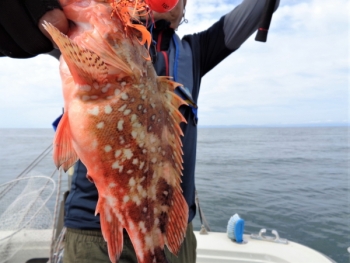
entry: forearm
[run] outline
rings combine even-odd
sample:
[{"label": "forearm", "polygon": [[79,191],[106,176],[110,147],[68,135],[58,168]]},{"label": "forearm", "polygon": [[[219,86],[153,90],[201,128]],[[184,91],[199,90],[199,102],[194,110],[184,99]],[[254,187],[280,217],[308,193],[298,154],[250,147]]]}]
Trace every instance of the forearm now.
[{"label": "forearm", "polygon": [[[226,47],[232,50],[235,50],[240,47],[243,42],[245,41],[257,30],[259,22],[263,12],[265,4],[267,0],[245,0],[225,16],[224,21],[224,27],[225,43]],[[275,11],[278,6],[280,1],[276,0]]]}]

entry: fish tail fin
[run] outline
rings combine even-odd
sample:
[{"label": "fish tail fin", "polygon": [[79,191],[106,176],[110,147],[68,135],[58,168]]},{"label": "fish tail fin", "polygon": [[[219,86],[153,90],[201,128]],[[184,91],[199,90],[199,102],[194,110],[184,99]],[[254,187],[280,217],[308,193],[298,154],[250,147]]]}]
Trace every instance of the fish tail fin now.
[{"label": "fish tail fin", "polygon": [[122,225],[119,220],[116,216],[112,206],[107,202],[105,198],[99,197],[96,209],[95,214],[100,214],[100,221],[102,233],[105,240],[107,242],[109,258],[110,258],[111,262],[118,262],[123,248],[123,229]]},{"label": "fish tail fin", "polygon": [[151,263],[149,262],[156,263],[171,263],[167,260],[166,255],[164,250],[164,246],[156,246],[158,247],[152,246],[151,250],[144,249],[142,250],[135,249],[135,251],[138,263]]},{"label": "fish tail fin", "polygon": [[65,172],[79,159],[72,145],[71,138],[69,121],[67,113],[64,113],[59,123],[55,134],[54,141],[53,159],[56,166],[58,168],[62,166]]},{"label": "fish tail fin", "polygon": [[[149,226],[153,223],[150,222],[142,221],[138,222],[139,223],[134,222],[130,225],[131,219],[127,219],[127,224],[125,227],[128,234],[133,245],[138,263],[169,263],[164,252],[165,238],[164,234],[158,231],[154,231],[154,229],[149,231],[145,229],[147,223]],[[135,231],[136,229],[139,230],[138,227],[142,226],[141,231]]]}]

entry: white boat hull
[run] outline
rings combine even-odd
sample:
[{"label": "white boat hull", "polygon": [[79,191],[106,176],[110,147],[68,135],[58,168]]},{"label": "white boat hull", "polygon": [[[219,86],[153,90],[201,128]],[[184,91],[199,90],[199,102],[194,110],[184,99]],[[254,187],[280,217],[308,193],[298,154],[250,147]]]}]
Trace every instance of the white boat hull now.
[{"label": "white boat hull", "polygon": [[[197,263],[335,263],[331,259],[316,251],[300,244],[288,241],[288,244],[280,244],[252,239],[248,235],[244,235],[245,244],[238,244],[232,241],[228,238],[226,233],[211,232],[207,235],[202,235],[195,231],[197,242]],[[49,254],[51,240],[52,230],[26,230],[25,235],[21,237],[25,239],[25,245],[6,263],[22,263],[26,262],[30,259],[37,258],[48,258]],[[0,238],[8,235],[8,233],[0,232]],[[16,245],[16,239],[11,241],[11,245]]]},{"label": "white boat hull", "polygon": [[332,260],[320,253],[310,248],[294,242],[288,242],[288,244],[280,244],[272,242],[257,240],[253,239],[248,235],[244,235],[244,244],[239,244],[229,239],[226,233],[211,232],[207,235],[202,235],[195,231],[195,233],[197,240],[197,263],[335,263]]}]

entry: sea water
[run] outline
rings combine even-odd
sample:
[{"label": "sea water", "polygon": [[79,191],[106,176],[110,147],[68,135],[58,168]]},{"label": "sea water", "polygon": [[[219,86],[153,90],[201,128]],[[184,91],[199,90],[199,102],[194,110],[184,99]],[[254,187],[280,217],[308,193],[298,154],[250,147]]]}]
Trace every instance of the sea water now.
[{"label": "sea water", "polygon": [[[196,186],[199,196],[200,204],[212,231],[224,232],[230,217],[237,212],[245,221],[245,233],[258,233],[261,228],[266,228],[269,232],[273,229],[277,230],[280,237],[303,244],[319,251],[340,263],[349,262],[349,254],[346,249],[350,246],[349,185],[348,171],[349,165],[348,127],[294,127],[292,128],[198,128],[198,139],[196,177]],[[0,129],[0,184],[15,178],[21,172],[52,143],[53,131],[38,129]],[[50,177],[54,167],[50,153],[35,170]],[[199,215],[194,220],[195,229],[200,230]],[[63,189],[67,189],[67,181],[64,176]]]}]

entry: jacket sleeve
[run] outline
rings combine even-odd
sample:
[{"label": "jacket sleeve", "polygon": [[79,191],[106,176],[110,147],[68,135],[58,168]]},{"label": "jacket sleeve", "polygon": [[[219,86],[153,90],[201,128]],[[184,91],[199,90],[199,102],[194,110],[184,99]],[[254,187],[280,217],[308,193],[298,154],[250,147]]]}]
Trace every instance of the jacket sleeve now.
[{"label": "jacket sleeve", "polygon": [[38,27],[38,22],[40,19],[46,12],[60,7],[57,0],[0,0],[0,56],[6,56],[14,58],[26,58],[33,57],[39,54],[51,51],[53,48],[51,41],[44,36]]},{"label": "jacket sleeve", "polygon": [[[193,51],[198,58],[200,70],[200,76],[203,76],[230,54],[241,46],[257,29],[265,6],[266,0],[244,0],[230,12],[224,16],[216,23],[206,30],[194,35],[190,36],[188,40],[197,47]],[[275,11],[279,4],[279,0],[277,0],[276,2]]]}]

